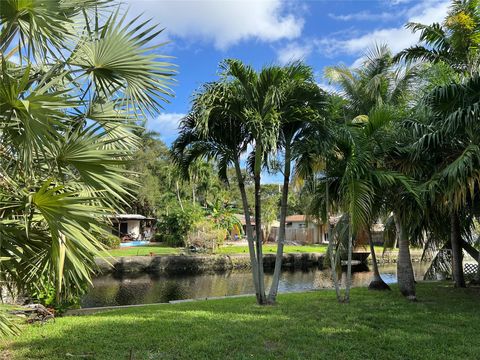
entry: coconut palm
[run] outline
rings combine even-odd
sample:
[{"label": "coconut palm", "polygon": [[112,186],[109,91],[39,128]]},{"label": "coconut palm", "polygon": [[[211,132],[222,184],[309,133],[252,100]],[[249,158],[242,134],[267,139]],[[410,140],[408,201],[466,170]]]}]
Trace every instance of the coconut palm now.
[{"label": "coconut palm", "polygon": [[134,182],[127,177],[123,166],[131,157],[139,141],[132,131],[144,112],[157,112],[170,93],[167,80],[172,74],[171,65],[163,61],[144,46],[159,34],[156,26],[136,20],[127,22],[119,10],[103,1],[48,1],[44,2],[9,0],[0,5],[0,163],[0,236],[1,280],[13,284],[19,291],[33,295],[54,289],[57,303],[73,299],[84,290],[94,269],[94,258],[102,247],[97,238],[106,232],[106,217],[126,204],[128,186]]}]

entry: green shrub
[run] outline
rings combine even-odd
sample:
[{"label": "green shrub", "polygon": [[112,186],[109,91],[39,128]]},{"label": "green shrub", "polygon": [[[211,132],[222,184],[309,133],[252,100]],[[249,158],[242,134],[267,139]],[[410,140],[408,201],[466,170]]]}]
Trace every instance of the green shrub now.
[{"label": "green shrub", "polygon": [[164,215],[157,225],[158,237],[160,240],[169,246],[176,247],[182,247],[187,245],[187,237],[197,219],[202,215],[198,208],[192,207],[194,208],[185,208],[184,210],[178,209],[171,211],[168,215]]},{"label": "green shrub", "polygon": [[99,240],[103,245],[109,249],[114,249],[119,247],[120,245],[120,239],[118,236],[111,234],[107,234],[105,235],[100,235]]},{"label": "green shrub", "polygon": [[188,233],[187,244],[189,246],[193,246],[214,252],[220,245],[222,245],[228,233],[227,229],[220,228],[210,219],[203,219],[195,224],[189,234]]}]

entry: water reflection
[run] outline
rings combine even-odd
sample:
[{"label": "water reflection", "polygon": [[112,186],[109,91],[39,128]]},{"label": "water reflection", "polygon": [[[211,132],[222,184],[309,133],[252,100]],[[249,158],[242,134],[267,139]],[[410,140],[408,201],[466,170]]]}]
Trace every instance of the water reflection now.
[{"label": "water reflection", "polygon": [[[89,307],[167,302],[171,300],[245,294],[254,292],[251,272],[228,272],[211,274],[166,276],[142,274],[131,276],[109,275],[98,277],[93,280],[93,287],[82,300],[82,307]],[[304,271],[283,271],[279,287],[279,292],[298,291],[333,287],[330,270],[309,269]],[[366,267],[355,267],[352,276],[353,286],[368,286],[373,273]],[[396,283],[396,265],[386,265],[379,268],[385,283]],[[413,268],[417,279],[422,279],[428,265],[416,263]],[[272,274],[266,274],[266,284],[270,285],[272,278]],[[341,282],[344,286],[346,279],[346,273],[343,272]]]}]

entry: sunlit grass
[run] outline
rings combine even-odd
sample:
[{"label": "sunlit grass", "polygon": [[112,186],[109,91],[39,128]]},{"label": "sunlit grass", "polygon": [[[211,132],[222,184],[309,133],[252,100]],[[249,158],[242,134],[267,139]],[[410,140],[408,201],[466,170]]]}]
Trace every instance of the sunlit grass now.
[{"label": "sunlit grass", "polygon": [[352,290],[351,304],[338,304],[332,291],[324,291],[280,295],[277,306],[259,307],[253,297],[175,304],[166,304],[102,312],[95,315],[61,318],[45,325],[25,326],[21,336],[4,344],[13,359],[21,360],[32,359],[53,360],[71,358],[81,358],[102,360],[119,359],[149,359],[387,359],[478,359],[477,337],[480,332],[478,312],[480,289],[455,289],[445,283],[419,283],[418,288],[419,303],[410,303],[401,296],[394,285],[392,292],[374,292],[360,288]]},{"label": "sunlit grass", "polygon": [[104,252],[104,256],[109,254],[114,257],[125,256],[137,256],[160,255],[173,255],[178,254],[184,249],[165,246],[162,244],[151,244],[149,245],[139,246],[114,249],[107,251],[109,252]]},{"label": "sunlit grass", "polygon": [[[108,254],[115,257],[126,256],[139,256],[162,255],[175,255],[186,251],[184,248],[177,248],[165,246],[162,244],[151,244],[139,246],[115,249],[104,252],[104,256]],[[328,245],[324,244],[319,244],[317,245],[287,245],[283,248],[285,253],[326,253]],[[232,255],[237,254],[248,254],[248,245],[224,245],[216,249],[215,253],[218,254]],[[277,250],[277,244],[268,244],[263,246],[263,254],[275,254]],[[377,254],[381,256],[383,252],[383,247],[377,245],[375,248]],[[396,249],[389,251],[396,253]],[[361,251],[370,251],[366,248]]]},{"label": "sunlit grass", "polygon": [[[310,245],[298,246],[288,245],[284,246],[284,253],[324,253],[327,249],[327,245],[320,244],[322,245]],[[248,253],[248,246],[230,245],[224,245],[216,250],[216,253],[223,254],[237,254]],[[272,253],[276,253],[277,249],[277,244],[273,245],[263,245],[263,254]]]}]

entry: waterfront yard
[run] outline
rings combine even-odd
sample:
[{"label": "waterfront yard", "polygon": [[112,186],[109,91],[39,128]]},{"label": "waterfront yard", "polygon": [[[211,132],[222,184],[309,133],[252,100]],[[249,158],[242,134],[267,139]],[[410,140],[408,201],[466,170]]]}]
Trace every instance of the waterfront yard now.
[{"label": "waterfront yard", "polygon": [[[128,247],[109,250],[109,252],[104,252],[104,256],[108,254],[115,257],[126,256],[139,256],[162,255],[175,255],[186,252],[184,248],[179,248],[169,247],[159,243],[159,244],[152,243],[152,244],[142,246]],[[285,253],[325,253],[327,250],[327,244],[317,244],[315,245],[287,245],[283,248]],[[216,249],[215,254],[222,254],[231,255],[236,254],[248,254],[248,245],[235,245],[227,244]],[[277,244],[267,244],[263,246],[263,254],[275,254],[277,249]],[[376,246],[375,250],[380,257],[384,248],[380,246]],[[395,252],[398,250],[389,250]],[[367,248],[365,251],[369,251]]]},{"label": "waterfront yard", "polygon": [[22,335],[3,344],[5,358],[51,360],[77,358],[104,360],[121,359],[267,359],[471,359],[478,358],[478,336],[480,329],[478,306],[480,302],[480,289],[455,289],[446,283],[419,283],[418,288],[419,302],[410,303],[401,296],[395,286],[391,292],[378,293],[362,288],[352,289],[352,304],[338,304],[332,291],[322,291],[280,295],[277,306],[263,307],[256,305],[253,297],[249,297],[175,304],[166,304],[102,312],[95,315],[60,318],[45,325],[24,326]]}]

